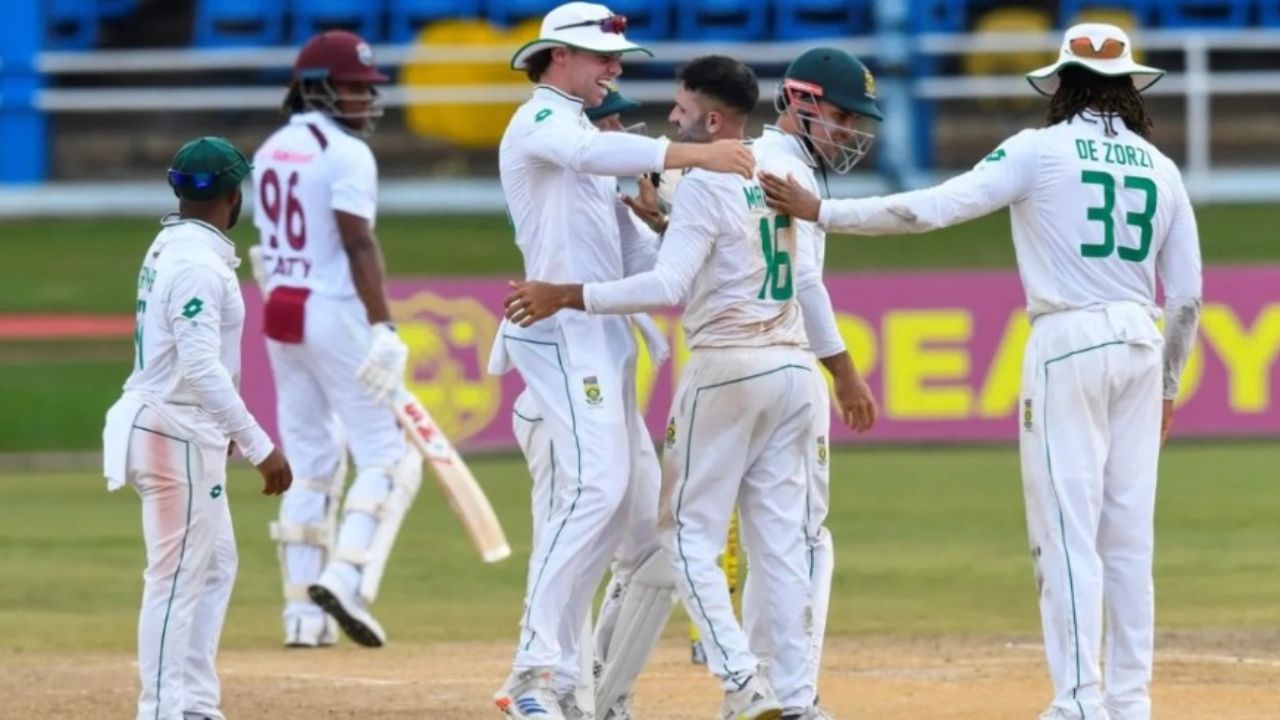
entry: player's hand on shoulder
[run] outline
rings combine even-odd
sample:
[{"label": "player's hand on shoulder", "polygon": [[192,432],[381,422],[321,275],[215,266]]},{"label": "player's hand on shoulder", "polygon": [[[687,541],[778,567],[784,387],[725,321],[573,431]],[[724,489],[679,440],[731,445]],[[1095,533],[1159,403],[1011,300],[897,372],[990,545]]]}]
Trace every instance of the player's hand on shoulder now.
[{"label": "player's hand on shoulder", "polygon": [[393,327],[388,323],[378,323],[372,326],[370,336],[371,340],[369,349],[365,359],[357,371],[357,377],[377,402],[386,402],[402,384],[407,363],[408,348],[398,337]]},{"label": "player's hand on shoulder", "polygon": [[757,174],[762,188],[765,192],[768,205],[780,214],[785,214],[798,219],[817,222],[820,208],[820,199],[796,180],[793,175],[788,174],[785,180],[766,171],[762,171]]},{"label": "player's hand on shoulder", "polygon": [[834,378],[835,394],[841,417],[847,427],[859,433],[869,430],[875,423],[878,413],[878,408],[870,387],[856,370],[852,368],[848,371],[837,374]]},{"label": "player's hand on shoulder", "polygon": [[292,471],[285,457],[279,448],[274,448],[267,458],[256,466],[262,476],[264,484],[263,489],[263,495],[280,495],[289,489],[292,483]]},{"label": "player's hand on shoulder", "polygon": [[534,281],[509,283],[514,290],[504,299],[505,313],[508,320],[522,327],[527,327],[538,321],[547,318],[564,308],[582,309],[582,285],[563,285]]},{"label": "player's hand on shoulder", "polygon": [[739,140],[729,139],[721,139],[705,145],[706,150],[704,160],[698,166],[713,172],[732,173],[750,179],[755,171],[755,159],[754,155],[746,144]]}]

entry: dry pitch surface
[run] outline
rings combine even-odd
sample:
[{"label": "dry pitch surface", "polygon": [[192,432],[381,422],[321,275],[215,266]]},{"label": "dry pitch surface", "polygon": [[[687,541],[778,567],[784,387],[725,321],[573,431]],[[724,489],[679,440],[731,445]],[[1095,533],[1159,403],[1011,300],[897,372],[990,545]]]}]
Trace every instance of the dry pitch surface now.
[{"label": "dry pitch surface", "polygon": [[[428,645],[391,645],[375,652],[346,645],[325,651],[229,650],[220,657],[228,719],[438,718],[443,719],[498,718],[487,699],[505,674],[511,648],[500,643],[444,643]],[[930,720],[1032,720],[1047,700],[1049,690],[1039,645],[994,638],[876,639],[834,639],[829,643],[822,687],[823,700],[841,719]],[[1222,634],[1195,633],[1162,636],[1153,695],[1159,720],[1272,720],[1280,715],[1280,633]],[[32,653],[0,654],[0,719],[131,717],[137,690],[132,656],[121,653]],[[648,720],[704,720],[715,716],[718,688],[704,670],[689,665],[686,646],[674,637],[667,638],[641,681],[636,716]]]}]

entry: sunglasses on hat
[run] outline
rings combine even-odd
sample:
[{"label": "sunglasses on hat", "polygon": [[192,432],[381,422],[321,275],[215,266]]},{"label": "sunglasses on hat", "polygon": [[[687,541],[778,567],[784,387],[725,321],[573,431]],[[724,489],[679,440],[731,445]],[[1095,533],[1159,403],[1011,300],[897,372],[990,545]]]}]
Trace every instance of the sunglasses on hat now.
[{"label": "sunglasses on hat", "polygon": [[1092,39],[1088,37],[1078,37],[1068,40],[1068,48],[1071,54],[1081,58],[1106,60],[1117,59],[1124,55],[1126,48],[1126,42],[1115,38],[1106,38],[1099,47],[1095,47]]},{"label": "sunglasses on hat", "polygon": [[597,26],[605,33],[612,34],[623,35],[627,28],[627,20],[626,16],[620,15],[613,15],[600,20],[589,20],[561,26],[554,28],[556,31],[581,27]]},{"label": "sunglasses on hat", "polygon": [[177,188],[190,187],[197,189],[206,189],[213,186],[223,174],[227,174],[239,168],[246,161],[242,160],[229,167],[216,171],[187,172],[170,168],[167,172],[168,181],[171,187]]}]

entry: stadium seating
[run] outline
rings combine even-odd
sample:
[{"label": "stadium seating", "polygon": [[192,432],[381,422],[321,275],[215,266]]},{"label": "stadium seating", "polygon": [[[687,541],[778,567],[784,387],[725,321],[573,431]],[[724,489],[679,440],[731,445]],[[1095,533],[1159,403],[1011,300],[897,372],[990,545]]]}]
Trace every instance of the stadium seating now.
[{"label": "stadium seating", "polygon": [[422,27],[430,23],[448,19],[476,17],[480,14],[481,6],[480,0],[389,0],[387,9],[389,22],[388,39],[393,42],[403,43],[411,41]]},{"label": "stadium seating", "polygon": [[339,28],[355,32],[372,44],[383,40],[381,28],[381,3],[370,0],[292,0],[293,21],[292,36],[294,43],[302,43],[314,35],[324,30]]},{"label": "stadium seating", "polygon": [[681,40],[748,41],[761,39],[765,35],[767,22],[768,6],[758,0],[696,0],[677,3],[677,35]]},{"label": "stadium seating", "polygon": [[221,47],[283,44],[285,40],[284,21],[286,8],[283,0],[197,0],[194,37],[196,45],[202,47]]},{"label": "stadium seating", "polygon": [[1060,22],[1064,27],[1076,23],[1084,16],[1090,13],[1113,12],[1129,12],[1139,25],[1145,26],[1153,23],[1153,13],[1156,0],[1063,0],[1060,5]]},{"label": "stadium seating", "polygon": [[671,36],[671,28],[672,0],[605,0],[605,4],[614,12],[628,18],[628,37],[643,40],[665,40]]},{"label": "stadium seating", "polygon": [[1158,4],[1161,25],[1172,28],[1195,27],[1243,27],[1248,23],[1251,0],[1164,0]]},{"label": "stadium seating", "polygon": [[46,45],[49,49],[60,50],[71,50],[88,49],[97,44],[99,15],[96,0],[52,0],[47,4],[46,27]]},{"label": "stadium seating", "polygon": [[96,0],[97,7],[99,15],[103,18],[112,19],[124,17],[132,13],[137,9],[139,0]]},{"label": "stadium seating", "polygon": [[915,32],[958,32],[965,29],[968,7],[969,3],[964,0],[911,0],[910,27]]},{"label": "stadium seating", "polygon": [[824,37],[844,37],[872,32],[873,28],[873,0],[776,0],[776,12],[775,37],[780,40],[787,40]]},{"label": "stadium seating", "polygon": [[550,10],[561,4],[562,0],[487,0],[487,17],[494,23],[501,26],[512,26],[523,20],[534,17],[540,17]]},{"label": "stadium seating", "polygon": [[1280,27],[1280,0],[1259,0],[1259,23],[1265,27]]}]

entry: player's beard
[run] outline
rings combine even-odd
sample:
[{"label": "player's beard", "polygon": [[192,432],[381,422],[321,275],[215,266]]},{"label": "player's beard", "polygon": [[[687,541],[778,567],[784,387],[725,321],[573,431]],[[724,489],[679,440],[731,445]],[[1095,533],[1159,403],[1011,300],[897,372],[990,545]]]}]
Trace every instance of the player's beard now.
[{"label": "player's beard", "polygon": [[682,127],[677,136],[677,141],[691,143],[706,143],[711,141],[712,137],[712,133],[706,126],[707,113],[704,113],[686,127]]},{"label": "player's beard", "polygon": [[232,208],[228,221],[227,230],[234,228],[237,223],[241,213],[243,201],[243,193],[238,191],[236,200]]}]

